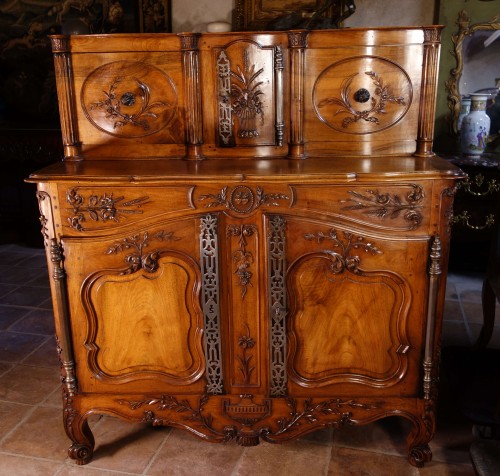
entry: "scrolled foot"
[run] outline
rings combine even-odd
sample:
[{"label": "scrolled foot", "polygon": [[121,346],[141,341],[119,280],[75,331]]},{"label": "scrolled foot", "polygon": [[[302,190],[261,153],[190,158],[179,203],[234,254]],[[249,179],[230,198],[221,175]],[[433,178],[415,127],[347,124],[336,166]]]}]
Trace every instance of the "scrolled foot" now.
[{"label": "scrolled foot", "polygon": [[409,452],[409,462],[414,466],[419,468],[424,466],[425,462],[430,462],[432,459],[432,452],[428,444],[425,445],[412,447]]},{"label": "scrolled foot", "polygon": [[80,465],[84,465],[90,462],[92,458],[93,452],[93,448],[86,445],[74,443],[68,450],[68,454],[70,458],[75,460],[76,464]]}]

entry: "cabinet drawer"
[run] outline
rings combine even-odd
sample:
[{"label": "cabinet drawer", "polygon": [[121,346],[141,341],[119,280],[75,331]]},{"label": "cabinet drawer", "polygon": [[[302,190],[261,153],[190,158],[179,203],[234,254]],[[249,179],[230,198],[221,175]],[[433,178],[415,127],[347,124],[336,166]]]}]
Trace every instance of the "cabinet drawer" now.
[{"label": "cabinet drawer", "polygon": [[69,235],[95,231],[111,230],[152,217],[175,212],[183,212],[194,208],[191,197],[194,186],[187,186],[156,187],[148,185],[148,187],[101,186],[91,187],[65,184],[58,187],[62,224],[65,234]]},{"label": "cabinet drawer", "polygon": [[350,222],[366,224],[378,228],[394,231],[419,231],[426,230],[430,221],[430,202],[425,198],[431,194],[419,183],[405,183],[390,185],[370,184],[346,186],[318,185],[293,185],[294,195],[294,208],[325,214]]}]

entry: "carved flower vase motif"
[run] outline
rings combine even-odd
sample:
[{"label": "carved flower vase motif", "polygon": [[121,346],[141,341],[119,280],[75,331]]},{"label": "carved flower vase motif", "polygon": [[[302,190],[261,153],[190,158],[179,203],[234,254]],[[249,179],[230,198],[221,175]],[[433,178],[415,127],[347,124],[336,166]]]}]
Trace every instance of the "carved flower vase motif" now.
[{"label": "carved flower vase motif", "polygon": [[489,94],[471,94],[471,108],[470,113],[463,118],[461,129],[461,152],[465,157],[474,158],[479,158],[483,153],[486,147],[487,142],[490,129],[490,119],[486,112],[486,104]]}]

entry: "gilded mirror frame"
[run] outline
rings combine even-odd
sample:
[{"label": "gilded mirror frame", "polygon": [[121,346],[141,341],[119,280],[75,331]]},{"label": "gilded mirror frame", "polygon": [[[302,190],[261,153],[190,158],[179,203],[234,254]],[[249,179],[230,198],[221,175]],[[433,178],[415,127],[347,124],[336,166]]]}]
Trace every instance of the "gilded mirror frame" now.
[{"label": "gilded mirror frame", "polygon": [[285,15],[302,10],[304,18],[310,18],[316,11],[320,14],[318,18],[323,18],[340,17],[347,8],[344,1],[336,2],[328,2],[328,0],[282,0],[280,3],[272,0],[235,0],[235,7],[233,13],[233,31],[257,31],[268,30],[273,22]]},{"label": "gilded mirror frame", "polygon": [[451,112],[450,123],[451,132],[455,134],[459,132],[457,126],[461,105],[461,96],[459,88],[459,84],[463,69],[463,51],[462,51],[464,39],[472,35],[477,31],[499,30],[500,26],[497,15],[489,22],[471,24],[469,16],[465,10],[459,12],[456,24],[458,25],[458,32],[454,33],[451,38],[453,45],[452,55],[456,58],[456,67],[450,71],[451,77],[446,81],[445,86],[448,92],[448,106]]}]

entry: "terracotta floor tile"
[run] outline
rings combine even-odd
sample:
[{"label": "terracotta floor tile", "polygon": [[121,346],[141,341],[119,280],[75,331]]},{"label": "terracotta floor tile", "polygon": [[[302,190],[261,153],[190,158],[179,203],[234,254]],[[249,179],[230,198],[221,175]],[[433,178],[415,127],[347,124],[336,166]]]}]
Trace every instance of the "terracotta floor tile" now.
[{"label": "terracotta floor tile", "polygon": [[22,285],[32,281],[40,277],[41,272],[39,268],[23,267],[17,267],[4,265],[0,265],[0,283],[4,283]]},{"label": "terracotta floor tile", "polygon": [[31,311],[31,310],[25,308],[17,307],[6,306],[0,305],[0,330],[5,330],[15,323]]},{"label": "terracotta floor tile", "polygon": [[419,474],[422,476],[475,476],[476,474],[471,464],[446,464],[442,462],[431,462],[426,464],[424,468],[419,468]]},{"label": "terracotta floor tile", "polygon": [[449,276],[446,286],[446,299],[449,300],[458,300],[458,293],[454,282],[453,281],[453,276]]},{"label": "terracotta floor tile", "polygon": [[443,321],[442,340],[442,346],[470,346],[472,342],[471,341],[468,335],[466,326],[463,322],[453,321]]},{"label": "terracotta floor tile", "polygon": [[10,363],[0,362],[0,377],[13,368],[14,365]]},{"label": "terracotta floor tile", "polygon": [[26,283],[30,285],[31,286],[36,286],[47,287],[47,289],[50,285],[49,279],[49,275],[46,269],[38,269],[34,279]]},{"label": "terracotta floor tile", "polygon": [[331,453],[331,459],[328,470],[328,476],[408,476],[418,476],[418,469],[412,466],[406,458],[348,448],[334,447]]},{"label": "terracotta floor tile", "polygon": [[62,466],[61,463],[37,459],[33,459],[21,456],[6,454],[0,451],[0,470],[2,475],[9,476],[52,476],[56,474],[58,470]]},{"label": "terracotta floor tile", "polygon": [[459,301],[446,301],[445,304],[443,317],[445,321],[456,321],[463,322],[463,318],[462,311]]},{"label": "terracotta floor tile", "polygon": [[481,303],[468,302],[464,302],[462,305],[467,318],[468,322],[475,323],[483,323],[483,316],[482,307]]},{"label": "terracotta floor tile", "polygon": [[48,395],[48,397],[39,405],[46,406],[56,408],[60,410],[62,415],[63,404],[62,391],[62,387],[60,384],[53,392]]},{"label": "terracotta floor tile", "polygon": [[[0,295],[1,303],[5,303],[4,302],[3,299],[4,296],[9,294],[19,287],[18,285],[0,283]],[[8,303],[6,302],[5,302],[6,305]]]},{"label": "terracotta floor tile", "polygon": [[[28,258],[33,258],[34,254],[28,250],[19,252],[11,249],[4,252],[0,253],[0,265],[17,266]],[[35,255],[37,264],[39,259],[37,255]],[[34,265],[30,267],[35,267]]]},{"label": "terracotta floor tile", "polygon": [[56,409],[43,407],[45,408],[36,408],[32,415],[4,440],[0,446],[1,450],[28,456],[52,459],[58,461],[64,461],[67,457],[67,450],[70,444],[63,427],[60,423],[62,419],[61,412]]},{"label": "terracotta floor tile", "polygon": [[21,286],[16,286],[14,290],[4,295],[0,299],[0,303],[5,304],[19,306],[38,307],[44,303],[50,296],[50,292],[48,288],[41,287]]},{"label": "terracotta floor tile", "polygon": [[49,393],[51,393],[60,386],[59,370],[57,369],[42,367],[34,367],[22,365],[17,365],[0,377],[0,400],[4,400],[17,403],[37,404],[45,399]]},{"label": "terracotta floor tile", "polygon": [[46,367],[59,368],[60,366],[59,359],[56,348],[56,341],[54,336],[46,338],[46,341],[25,359],[23,360],[23,364]]},{"label": "terracotta floor tile", "polygon": [[407,452],[406,443],[406,438],[411,428],[410,424],[402,418],[390,417],[378,421],[364,426],[347,426],[334,432],[334,438],[333,443],[334,447],[344,447],[367,451],[375,452],[397,456],[405,457]]},{"label": "terracotta floor tile", "polygon": [[480,304],[482,299],[482,291],[480,287],[476,289],[471,289],[461,290],[460,293],[460,298],[463,303],[468,303],[468,302]]},{"label": "terracotta floor tile", "polygon": [[6,362],[14,362],[12,363],[20,362],[29,354],[39,347],[47,338],[43,336],[6,331],[2,331],[0,334],[0,360]]},{"label": "terracotta floor tile", "polygon": [[142,473],[122,472],[118,472],[114,470],[105,470],[97,468],[93,468],[86,465],[80,466],[71,461],[67,461],[64,465],[62,469],[58,471],[56,476],[116,476],[125,475],[140,474]]},{"label": "terracotta floor tile", "polygon": [[231,475],[244,450],[244,448],[233,443],[219,444],[206,442],[184,431],[173,429],[164,444],[147,474],[152,475],[164,475],[179,476],[216,475],[220,476]]},{"label": "terracotta floor tile", "polygon": [[433,455],[433,461],[462,464],[466,464],[470,462],[468,451],[473,439],[472,430],[472,425],[464,421],[463,424],[448,421],[447,423],[442,425],[438,423],[436,433],[430,444]]},{"label": "terracotta floor tile", "polygon": [[0,439],[1,439],[18,424],[27,413],[33,409],[34,406],[0,401]]},{"label": "terracotta floor tile", "polygon": [[17,332],[22,332],[34,334],[53,335],[55,332],[54,319],[54,315],[52,311],[43,309],[36,309],[31,311],[12,326],[9,330]]},{"label": "terracotta floor tile", "polygon": [[131,423],[110,417],[104,417],[95,427],[93,431],[96,444],[93,460],[89,463],[90,467],[112,470],[142,473],[170,431],[170,428],[153,428],[149,425],[137,423]]},{"label": "terracotta floor tile", "polygon": [[283,475],[289,476],[322,475],[326,473],[330,460],[331,448],[328,446],[303,441],[292,441],[279,445],[275,444],[263,443],[256,447],[246,448],[237,466],[237,468],[232,474],[236,476],[260,476]]},{"label": "terracotta floor tile", "polygon": [[318,430],[298,439],[298,441],[307,441],[319,444],[322,444],[332,446],[333,442],[333,436],[334,432],[333,428],[325,428],[327,429]]}]

